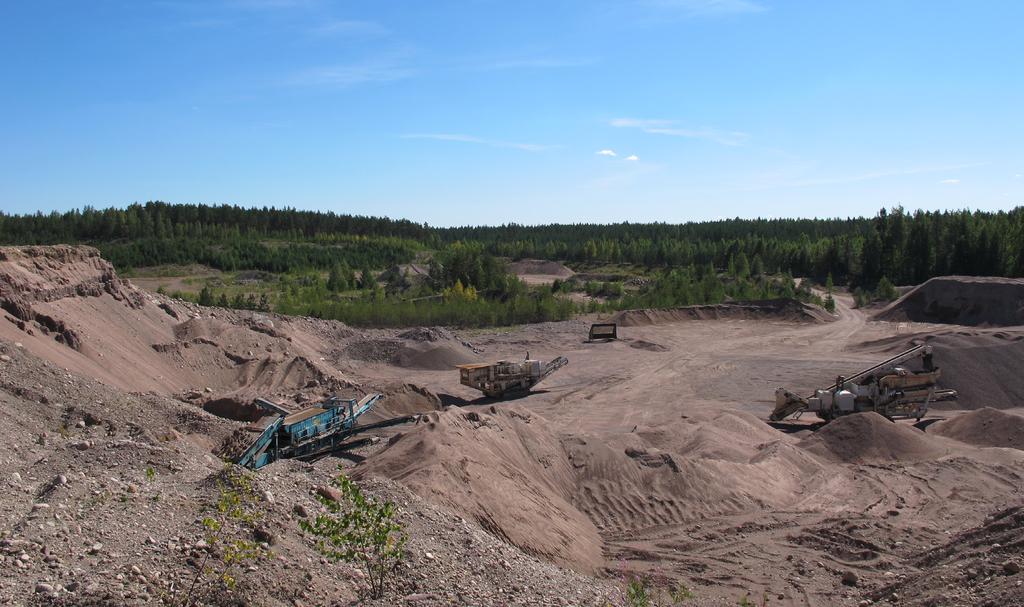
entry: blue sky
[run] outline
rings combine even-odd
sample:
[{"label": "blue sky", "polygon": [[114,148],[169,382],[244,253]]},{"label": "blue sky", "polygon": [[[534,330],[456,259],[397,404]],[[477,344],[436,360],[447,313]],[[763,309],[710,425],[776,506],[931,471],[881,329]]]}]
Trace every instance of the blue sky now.
[{"label": "blue sky", "polygon": [[1024,2],[703,0],[542,1],[232,0],[7,0],[0,7],[0,208],[8,212],[115,206],[148,200],[285,206],[407,218],[437,225],[647,220],[675,222],[732,217],[871,215],[880,207],[1008,209],[1024,203],[1024,35]]}]

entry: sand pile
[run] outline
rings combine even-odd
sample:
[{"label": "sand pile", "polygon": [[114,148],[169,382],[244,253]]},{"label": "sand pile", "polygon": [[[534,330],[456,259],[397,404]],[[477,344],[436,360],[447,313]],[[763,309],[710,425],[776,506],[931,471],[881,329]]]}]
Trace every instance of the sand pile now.
[{"label": "sand pile", "polygon": [[876,320],[943,323],[973,326],[1001,326],[1024,325],[1024,279],[993,277],[948,276],[932,278],[897,300],[875,315]]},{"label": "sand pile", "polygon": [[659,526],[686,524],[703,518],[763,510],[766,506],[793,507],[808,488],[821,484],[825,466],[812,455],[796,447],[791,439],[746,413],[724,412],[653,428],[641,428],[628,435],[592,437],[582,436],[565,438],[564,445],[577,475],[577,504],[608,538],[625,538],[642,529]]},{"label": "sand pile", "polygon": [[936,363],[942,371],[941,386],[958,390],[958,399],[944,406],[962,409],[976,409],[986,407],[1002,409],[1024,406],[1024,384],[1019,379],[1024,376],[1024,334],[1006,332],[984,333],[963,332],[936,335],[925,340],[934,347]]},{"label": "sand pile", "polygon": [[923,461],[937,458],[945,454],[946,450],[923,432],[907,425],[894,423],[873,411],[843,416],[825,426],[813,435],[800,442],[799,446],[814,454],[846,463],[882,463]]},{"label": "sand pile", "polygon": [[442,329],[415,329],[406,332],[395,338],[370,338],[353,341],[343,350],[343,356],[367,362],[384,363],[404,368],[428,370],[451,370],[456,365],[477,361],[475,352]]},{"label": "sand pile", "polygon": [[755,320],[774,320],[819,323],[832,321],[836,319],[820,307],[790,299],[739,302],[709,305],[700,305],[663,309],[642,309],[621,311],[612,316],[610,321],[626,327],[654,325],[691,320],[715,320],[724,319]]},{"label": "sand pile", "polygon": [[542,418],[509,408],[475,407],[433,413],[359,468],[359,475],[377,474],[399,480],[424,497],[450,506],[477,520],[489,531],[529,552],[586,571],[600,563],[600,534],[606,539],[620,538],[646,528],[689,523],[705,517],[763,510],[767,506],[794,507],[810,487],[821,484],[826,467],[812,455],[796,447],[793,440],[746,413],[721,413],[624,435],[555,437]]},{"label": "sand pile", "polygon": [[572,270],[559,262],[533,259],[525,259],[509,263],[508,267],[510,271],[529,284],[548,284],[558,280],[562,280],[571,277],[575,274]]},{"label": "sand pile", "polygon": [[856,349],[874,353],[879,361],[918,344],[929,344],[934,348],[934,362],[941,370],[940,387],[955,389],[958,393],[958,399],[931,404],[934,409],[978,409],[984,407],[1003,409],[1024,406],[1024,385],[1017,378],[1024,376],[1024,331],[1017,329],[964,329],[890,337],[863,344]]},{"label": "sand pile", "polygon": [[384,386],[378,389],[385,396],[375,404],[373,408],[361,418],[359,423],[364,425],[394,418],[440,410],[442,406],[440,398],[433,392],[423,387],[409,383]]},{"label": "sand pile", "polygon": [[548,430],[545,421],[535,415],[528,415],[511,408],[454,408],[429,414],[422,422],[397,438],[383,451],[358,469],[358,475],[379,474],[400,481],[425,498],[448,506],[479,522],[485,529],[530,553],[584,571],[594,571],[602,564],[601,544],[596,527],[572,505],[575,482],[574,472],[557,438]]},{"label": "sand pile", "polygon": [[459,344],[444,344],[424,347],[420,346],[408,346],[400,349],[392,361],[394,365],[405,368],[431,370],[452,370],[456,365],[476,362],[476,354]]},{"label": "sand pile", "polygon": [[563,264],[559,262],[546,260],[532,259],[523,259],[509,263],[508,267],[510,271],[518,275],[542,275],[565,278],[572,276],[574,272]]},{"label": "sand pile", "polygon": [[987,407],[945,420],[928,427],[927,433],[943,436],[972,445],[987,447],[1004,447],[1024,450],[1024,417],[1007,413]]}]

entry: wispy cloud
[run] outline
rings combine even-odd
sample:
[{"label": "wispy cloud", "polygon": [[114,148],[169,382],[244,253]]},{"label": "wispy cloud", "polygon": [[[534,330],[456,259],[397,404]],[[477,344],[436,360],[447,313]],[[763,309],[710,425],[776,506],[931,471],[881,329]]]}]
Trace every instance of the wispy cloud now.
[{"label": "wispy cloud", "polygon": [[412,69],[396,63],[384,61],[313,67],[298,71],[286,80],[285,84],[292,86],[305,87],[325,86],[343,88],[362,84],[385,83],[397,81],[411,77],[415,73]]},{"label": "wispy cloud", "polygon": [[603,149],[596,152],[597,155],[609,157],[613,157],[617,156],[616,152],[614,150],[608,149]]},{"label": "wispy cloud", "polygon": [[558,146],[540,144],[511,142],[499,140],[488,139],[470,135],[447,133],[413,133],[401,135],[402,139],[424,139],[468,143],[488,146],[498,148],[509,148],[533,152],[537,152],[551,149]]},{"label": "wispy cloud", "polygon": [[943,184],[952,185],[958,184],[962,181],[959,179],[949,178],[951,179],[944,179],[939,182],[939,183]]},{"label": "wispy cloud", "polygon": [[763,12],[767,9],[763,4],[750,0],[641,0],[641,5],[666,11],[673,11],[687,17],[725,15]]},{"label": "wispy cloud", "polygon": [[627,118],[618,118],[610,121],[611,126],[619,128],[635,128],[647,133],[670,136],[701,139],[728,146],[737,146],[744,145],[749,138],[747,133],[736,131],[726,131],[707,127],[696,129],[679,127],[676,121],[666,120],[654,120]]},{"label": "wispy cloud", "polygon": [[[876,171],[852,175],[810,179],[776,181],[778,182],[757,185],[742,189],[746,191],[756,191],[783,188],[793,188],[848,184],[887,178],[954,171],[984,166],[988,163],[976,162],[951,165],[922,166]],[[944,180],[939,183],[958,182],[960,180]]]},{"label": "wispy cloud", "polygon": [[594,64],[594,59],[572,58],[538,57],[498,59],[490,61],[485,61],[469,66],[470,70],[489,71],[494,71],[520,69],[554,69],[579,67]]},{"label": "wispy cloud", "polygon": [[376,22],[359,20],[343,20],[332,20],[321,24],[315,27],[311,30],[313,34],[321,36],[382,36],[390,33],[388,29]]},{"label": "wispy cloud", "polygon": [[319,4],[320,0],[223,0],[222,4],[226,7],[231,8],[251,10],[307,8]]},{"label": "wispy cloud", "polygon": [[633,154],[625,158],[625,160],[630,161],[639,161],[639,157],[637,155]]}]

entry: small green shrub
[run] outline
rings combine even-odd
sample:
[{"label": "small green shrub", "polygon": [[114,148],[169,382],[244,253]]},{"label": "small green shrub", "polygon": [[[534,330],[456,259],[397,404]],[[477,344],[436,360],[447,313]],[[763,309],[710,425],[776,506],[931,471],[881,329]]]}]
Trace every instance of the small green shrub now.
[{"label": "small green shrub", "polygon": [[626,590],[627,607],[651,607],[651,594],[646,581],[641,578],[632,578],[628,583]]},{"label": "small green shrub", "polygon": [[315,536],[317,550],[330,560],[352,563],[362,568],[366,574],[370,585],[371,598],[379,598],[383,595],[386,582],[404,557],[404,547],[408,539],[403,527],[396,519],[396,506],[389,502],[380,502],[364,496],[360,488],[346,476],[339,465],[339,474],[331,483],[340,490],[343,504],[318,493],[317,498],[328,512],[320,514],[312,521],[303,520],[299,522],[301,529]]},{"label": "small green shrub", "polygon": [[684,602],[686,600],[694,598],[694,595],[690,589],[684,584],[680,582],[666,590],[673,605]]},{"label": "small green shrub", "polygon": [[203,588],[199,581],[205,577],[213,584],[218,585],[224,590],[231,590],[236,586],[239,574],[248,563],[258,562],[270,556],[270,552],[252,538],[257,522],[264,516],[260,504],[260,498],[255,489],[251,475],[227,463],[218,482],[218,499],[209,506],[210,513],[201,520],[207,547],[199,568],[181,604],[190,607],[199,600],[199,593]]}]

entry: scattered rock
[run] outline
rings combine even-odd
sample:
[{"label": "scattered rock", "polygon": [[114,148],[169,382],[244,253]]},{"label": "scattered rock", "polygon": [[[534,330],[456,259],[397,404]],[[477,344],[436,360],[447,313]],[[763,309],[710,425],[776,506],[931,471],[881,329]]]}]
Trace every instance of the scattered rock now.
[{"label": "scattered rock", "polygon": [[256,541],[270,545],[274,545],[276,541],[275,536],[265,527],[257,527],[254,531],[254,537]]},{"label": "scattered rock", "polygon": [[336,502],[341,502],[343,499],[341,492],[335,488],[327,486],[318,486],[316,489],[316,493],[328,500]]},{"label": "scattered rock", "polygon": [[841,581],[843,585],[854,587],[858,586],[858,577],[855,572],[847,570],[843,573],[841,577]]}]

